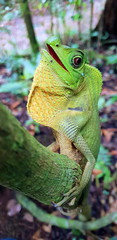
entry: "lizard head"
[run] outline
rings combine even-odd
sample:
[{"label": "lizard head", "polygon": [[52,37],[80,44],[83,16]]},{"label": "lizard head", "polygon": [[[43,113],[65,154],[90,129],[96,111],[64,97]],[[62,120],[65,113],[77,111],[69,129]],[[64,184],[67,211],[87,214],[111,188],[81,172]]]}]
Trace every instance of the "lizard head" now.
[{"label": "lizard head", "polygon": [[[35,121],[47,126],[54,128],[52,123],[59,112],[64,111],[68,108],[69,101],[71,101],[73,106],[74,110],[79,109],[79,105],[82,109],[82,105],[97,105],[98,100],[101,90],[102,80],[100,72],[95,68],[91,66],[86,63],[86,56],[84,51],[66,46],[61,44],[60,40],[56,37],[50,37],[46,42],[47,50],[43,49],[41,52],[41,61],[35,72],[33,81],[28,100],[27,108],[29,113]],[[89,97],[90,99],[89,104],[87,102]],[[81,98],[81,92],[83,97]],[[85,98],[87,103],[85,104]],[[76,104],[78,101],[78,105]]]},{"label": "lizard head", "polygon": [[44,48],[41,52],[42,60],[45,61],[60,78],[64,84],[72,89],[76,89],[83,80],[84,78],[84,68],[86,61],[86,57],[84,51],[73,48],[71,48],[65,45],[62,45],[60,41],[61,40],[56,37],[51,37],[47,39],[46,43],[48,51],[47,52]]}]

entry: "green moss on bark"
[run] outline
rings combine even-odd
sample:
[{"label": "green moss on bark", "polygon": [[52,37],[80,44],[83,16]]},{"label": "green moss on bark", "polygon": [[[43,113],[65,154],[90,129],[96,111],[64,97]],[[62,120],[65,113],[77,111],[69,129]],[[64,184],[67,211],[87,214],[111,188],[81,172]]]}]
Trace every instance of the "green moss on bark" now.
[{"label": "green moss on bark", "polygon": [[13,189],[18,190],[29,196],[34,198],[46,204],[51,204],[51,202],[57,202],[61,200],[64,194],[72,188],[76,181],[80,181],[82,172],[79,165],[74,161],[70,159],[66,156],[51,152],[47,148],[42,145],[33,137],[29,134],[27,130],[22,127],[19,122],[14,118],[10,112],[4,105],[0,104],[0,184],[9,188]]}]

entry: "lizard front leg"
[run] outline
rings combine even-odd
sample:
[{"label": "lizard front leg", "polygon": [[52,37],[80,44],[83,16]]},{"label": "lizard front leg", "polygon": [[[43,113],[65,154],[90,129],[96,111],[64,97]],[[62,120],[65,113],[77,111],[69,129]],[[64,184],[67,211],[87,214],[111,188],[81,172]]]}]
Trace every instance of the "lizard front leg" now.
[{"label": "lizard front leg", "polygon": [[60,116],[59,119],[59,128],[60,132],[66,136],[75,146],[82,154],[86,159],[87,160],[79,186],[77,184],[67,193],[65,195],[62,201],[57,204],[59,206],[66,205],[64,204],[70,203],[70,201],[74,198],[79,198],[82,192],[82,191],[88,183],[90,179],[93,168],[95,163],[95,159],[85,140],[82,136],[80,130],[81,129],[82,129],[88,120],[89,118],[90,112],[78,112],[78,113],[70,112],[69,116],[68,117],[68,112],[67,110],[67,115],[65,119],[65,112],[64,115],[64,119],[62,116],[62,121],[60,121]]},{"label": "lizard front leg", "polygon": [[88,183],[90,179],[95,162],[95,159],[89,148],[87,144],[81,135],[78,135],[75,143],[74,144],[85,157],[87,160],[87,162],[84,169],[83,173],[80,183],[79,187],[78,185],[77,185],[71,189],[68,193],[66,193],[62,201],[57,204],[57,206],[61,206],[67,203],[71,203],[69,202],[74,198],[75,198],[79,197],[85,187]]},{"label": "lizard front leg", "polygon": [[50,151],[57,152],[58,152],[58,151],[60,147],[59,143],[57,142],[59,141],[55,141],[47,147]]}]

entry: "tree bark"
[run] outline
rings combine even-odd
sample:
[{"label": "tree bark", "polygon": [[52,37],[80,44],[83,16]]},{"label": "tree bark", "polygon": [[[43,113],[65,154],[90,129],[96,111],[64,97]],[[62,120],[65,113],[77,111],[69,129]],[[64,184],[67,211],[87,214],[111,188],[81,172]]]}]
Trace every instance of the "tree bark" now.
[{"label": "tree bark", "polygon": [[27,31],[31,46],[33,53],[36,54],[39,52],[39,46],[37,41],[36,38],[33,26],[31,15],[28,3],[28,0],[19,0],[21,11],[23,17],[25,22]]},{"label": "tree bark", "polygon": [[0,184],[9,188],[16,190],[18,190],[26,195],[36,199],[41,202],[47,204],[55,203],[59,201],[63,198],[63,194],[69,191],[74,185],[76,181],[80,181],[82,172],[79,165],[74,161],[70,159],[66,156],[51,152],[47,148],[42,145],[33,137],[29,134],[27,130],[20,126],[20,124],[10,112],[4,105],[0,104]]},{"label": "tree bark", "polygon": [[97,29],[99,30],[101,28],[102,35],[103,34],[109,33],[107,34],[109,34],[109,38],[113,38],[116,39],[117,35],[117,0],[107,0],[105,6],[104,11],[103,11],[99,21],[96,28]]}]

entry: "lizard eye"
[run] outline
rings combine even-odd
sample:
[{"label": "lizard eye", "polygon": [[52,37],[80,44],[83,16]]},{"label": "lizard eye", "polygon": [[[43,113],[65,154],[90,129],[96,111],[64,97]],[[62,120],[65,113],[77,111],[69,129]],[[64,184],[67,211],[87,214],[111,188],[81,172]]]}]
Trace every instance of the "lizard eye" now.
[{"label": "lizard eye", "polygon": [[82,62],[82,58],[78,56],[74,56],[71,61],[71,65],[75,68],[79,68],[81,66]]}]

